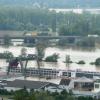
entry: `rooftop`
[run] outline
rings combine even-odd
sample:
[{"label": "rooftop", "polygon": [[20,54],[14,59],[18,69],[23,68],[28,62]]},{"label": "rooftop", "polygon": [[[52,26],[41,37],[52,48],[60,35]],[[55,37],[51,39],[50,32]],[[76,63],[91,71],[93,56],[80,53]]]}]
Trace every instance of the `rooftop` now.
[{"label": "rooftop", "polygon": [[78,82],[87,83],[93,83],[94,81],[95,80],[84,77],[80,77],[82,78],[75,79],[74,82]]},{"label": "rooftop", "polygon": [[45,86],[49,85],[51,83],[47,82],[36,81],[22,80],[16,80],[12,81],[7,81],[7,83],[6,87],[10,87],[23,88],[25,87],[31,89],[39,89],[44,87]]}]

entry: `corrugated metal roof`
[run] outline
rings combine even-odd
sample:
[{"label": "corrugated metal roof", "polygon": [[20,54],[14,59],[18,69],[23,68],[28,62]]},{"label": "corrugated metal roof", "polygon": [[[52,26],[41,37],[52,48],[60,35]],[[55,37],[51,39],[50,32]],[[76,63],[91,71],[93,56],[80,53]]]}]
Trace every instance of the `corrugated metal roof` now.
[{"label": "corrugated metal roof", "polygon": [[39,89],[45,86],[51,84],[48,82],[35,81],[23,80],[15,80],[13,81],[8,81],[6,87],[10,87],[23,88],[25,87],[31,89]]}]

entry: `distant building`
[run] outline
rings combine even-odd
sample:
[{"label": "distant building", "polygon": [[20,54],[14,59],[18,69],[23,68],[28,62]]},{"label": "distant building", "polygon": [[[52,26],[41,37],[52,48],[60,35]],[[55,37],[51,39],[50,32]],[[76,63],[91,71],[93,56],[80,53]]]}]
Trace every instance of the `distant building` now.
[{"label": "distant building", "polygon": [[89,96],[93,97],[100,98],[100,80],[96,80],[87,78],[86,77],[82,77],[80,78],[69,78],[63,79],[61,80],[59,85],[60,85],[61,88],[66,89],[69,93],[70,89],[74,95],[77,96]]},{"label": "distant building", "polygon": [[24,43],[27,45],[31,45],[35,44],[36,40],[35,42],[34,36],[35,38],[37,36],[37,32],[28,32],[30,33],[25,33],[24,36]]},{"label": "distant building", "polygon": [[94,88],[95,92],[100,92],[100,79],[97,79],[94,84]]},{"label": "distant building", "polygon": [[94,37],[95,38],[99,36],[95,34],[91,35],[88,35],[88,37]]}]

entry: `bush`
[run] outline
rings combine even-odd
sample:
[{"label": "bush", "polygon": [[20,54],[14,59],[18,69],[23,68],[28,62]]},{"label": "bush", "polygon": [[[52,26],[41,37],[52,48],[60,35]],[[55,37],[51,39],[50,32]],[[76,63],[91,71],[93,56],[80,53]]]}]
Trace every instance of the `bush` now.
[{"label": "bush", "polygon": [[14,57],[12,53],[8,51],[3,52],[5,53],[0,53],[0,58],[2,59],[6,59],[13,58]]},{"label": "bush", "polygon": [[45,60],[47,62],[57,62],[59,57],[59,55],[57,54],[53,54],[53,55],[46,57]]},{"label": "bush", "polygon": [[85,61],[82,60],[77,63],[78,64],[85,64]]},{"label": "bush", "polygon": [[100,65],[100,58],[97,58],[95,61],[95,65]]}]

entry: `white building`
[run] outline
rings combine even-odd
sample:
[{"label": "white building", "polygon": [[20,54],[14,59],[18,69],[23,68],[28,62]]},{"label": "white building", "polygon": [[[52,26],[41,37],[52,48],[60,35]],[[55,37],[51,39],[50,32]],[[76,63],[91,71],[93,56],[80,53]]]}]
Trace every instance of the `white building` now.
[{"label": "white building", "polygon": [[96,80],[87,78],[86,77],[83,77],[79,78],[75,78],[77,79],[73,78],[70,78],[62,79],[60,83],[60,87],[62,87],[62,88],[67,90],[69,93],[70,89],[74,95],[77,96],[89,96],[93,97],[100,98],[100,80]]}]

